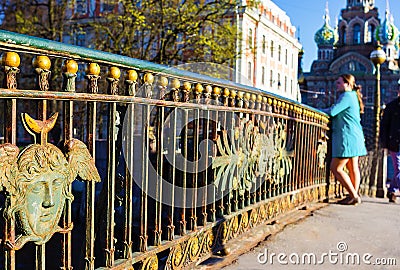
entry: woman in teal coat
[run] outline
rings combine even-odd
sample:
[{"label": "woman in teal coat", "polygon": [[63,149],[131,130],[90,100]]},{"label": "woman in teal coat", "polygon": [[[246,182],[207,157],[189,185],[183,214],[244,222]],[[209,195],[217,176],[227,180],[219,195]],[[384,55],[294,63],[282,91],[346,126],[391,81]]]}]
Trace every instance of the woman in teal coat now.
[{"label": "woman in teal coat", "polygon": [[[347,190],[352,198],[346,203],[351,204],[359,204],[361,201],[358,191],[361,177],[358,162],[358,157],[363,156],[367,154],[362,127],[360,123],[360,115],[363,111],[364,106],[362,100],[362,96],[360,92],[361,86],[355,84],[355,79],[353,75],[349,74],[343,74],[337,79],[336,84],[338,91],[342,92],[338,100],[332,107],[322,110],[332,117],[332,155],[331,170],[336,178]],[[348,175],[344,170],[345,165],[350,173]]]}]

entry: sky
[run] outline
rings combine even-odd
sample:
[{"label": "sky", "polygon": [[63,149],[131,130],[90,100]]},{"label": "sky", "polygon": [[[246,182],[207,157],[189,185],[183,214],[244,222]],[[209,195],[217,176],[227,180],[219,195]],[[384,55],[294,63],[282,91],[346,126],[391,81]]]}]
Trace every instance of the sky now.
[{"label": "sky", "polygon": [[[322,27],[324,23],[323,17],[325,13],[326,0],[273,0],[273,2],[279,6],[290,17],[292,25],[297,28],[296,37],[300,37],[300,42],[303,46],[304,51],[303,62],[303,71],[307,72],[309,71],[313,60],[317,59],[317,46],[314,40],[314,35],[318,29]],[[375,0],[375,6],[378,7],[379,17],[383,23],[385,15],[386,5],[386,1],[389,1],[389,8],[394,17],[394,23],[400,30],[400,0]],[[329,14],[331,19],[330,22],[331,27],[335,27],[335,21],[339,18],[341,9],[346,8],[347,0],[328,0]]]}]

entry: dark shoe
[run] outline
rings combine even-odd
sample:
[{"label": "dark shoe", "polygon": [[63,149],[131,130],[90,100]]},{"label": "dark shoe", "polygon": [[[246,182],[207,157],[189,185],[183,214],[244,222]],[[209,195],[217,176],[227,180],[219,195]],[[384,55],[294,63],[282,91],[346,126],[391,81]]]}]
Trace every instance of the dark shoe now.
[{"label": "dark shoe", "polygon": [[397,198],[394,192],[389,192],[388,194],[389,202],[396,203]]},{"label": "dark shoe", "polygon": [[358,196],[354,198],[348,197],[344,199],[339,201],[338,203],[342,205],[357,205],[361,203],[361,198],[362,197]]}]

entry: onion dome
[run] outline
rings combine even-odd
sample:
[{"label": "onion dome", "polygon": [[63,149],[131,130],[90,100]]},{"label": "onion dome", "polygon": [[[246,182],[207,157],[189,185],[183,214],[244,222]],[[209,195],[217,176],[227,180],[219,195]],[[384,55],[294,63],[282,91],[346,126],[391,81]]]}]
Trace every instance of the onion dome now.
[{"label": "onion dome", "polygon": [[335,31],[329,24],[330,17],[329,16],[328,5],[326,5],[325,13],[324,18],[325,22],[322,28],[321,28],[315,33],[314,38],[315,42],[319,45],[334,45],[336,41],[337,36]]},{"label": "onion dome", "polygon": [[392,42],[398,43],[397,42],[399,35],[399,31],[392,21],[394,21],[392,16],[390,16],[390,13],[388,9],[386,11],[385,18],[384,22],[379,26],[377,28],[375,33],[376,37],[376,40],[380,42],[382,44],[386,44]]}]

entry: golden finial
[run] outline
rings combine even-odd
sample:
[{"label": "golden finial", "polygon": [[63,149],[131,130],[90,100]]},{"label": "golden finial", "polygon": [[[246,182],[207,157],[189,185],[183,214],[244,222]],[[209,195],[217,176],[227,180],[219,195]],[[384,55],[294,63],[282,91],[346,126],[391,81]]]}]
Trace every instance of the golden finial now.
[{"label": "golden finial", "polygon": [[18,54],[14,52],[6,52],[2,54],[1,58],[1,62],[3,66],[7,66],[17,68],[20,64],[20,58]]},{"label": "golden finial", "polygon": [[88,75],[93,75],[98,76],[100,73],[100,66],[96,63],[93,62],[89,64],[87,70]]},{"label": "golden finial", "polygon": [[148,84],[152,84],[154,81],[154,76],[150,73],[146,73],[143,78],[144,82]]},{"label": "golden finial", "polygon": [[137,81],[138,75],[136,71],[137,70],[128,70],[126,73],[126,79],[130,81],[135,82]]},{"label": "golden finial", "polygon": [[180,86],[181,85],[179,80],[175,78],[171,81],[171,87],[174,89],[178,89]]},{"label": "golden finial", "polygon": [[50,57],[48,57],[44,55],[40,55],[33,58],[32,63],[33,67],[35,68],[39,68],[45,70],[49,70],[51,66],[51,62],[49,58]]},{"label": "golden finial", "polygon": [[110,67],[108,75],[113,79],[114,79],[118,80],[120,77],[121,73],[119,68],[114,66]]}]

